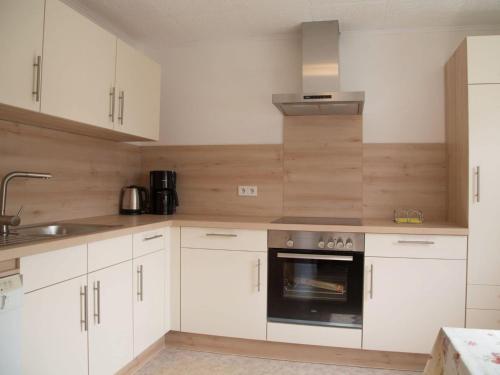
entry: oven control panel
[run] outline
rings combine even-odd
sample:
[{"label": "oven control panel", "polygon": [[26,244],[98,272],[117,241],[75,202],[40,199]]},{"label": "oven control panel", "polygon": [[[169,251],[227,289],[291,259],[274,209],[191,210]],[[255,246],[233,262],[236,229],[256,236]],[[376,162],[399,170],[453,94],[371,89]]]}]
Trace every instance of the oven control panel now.
[{"label": "oven control panel", "polygon": [[311,250],[335,250],[363,252],[365,247],[365,237],[364,233],[325,232],[301,231],[271,230],[268,233],[268,248],[294,249]]}]

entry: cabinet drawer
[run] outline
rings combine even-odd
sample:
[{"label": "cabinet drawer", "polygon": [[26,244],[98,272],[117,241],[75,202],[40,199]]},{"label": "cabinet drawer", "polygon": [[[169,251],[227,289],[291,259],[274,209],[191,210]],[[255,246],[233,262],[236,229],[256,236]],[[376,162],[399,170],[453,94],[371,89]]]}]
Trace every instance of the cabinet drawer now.
[{"label": "cabinet drawer", "polygon": [[87,273],[87,244],[49,252],[21,258],[20,263],[20,269],[23,276],[24,292],[28,292],[67,280],[83,275]]},{"label": "cabinet drawer", "polygon": [[487,329],[491,329],[500,330],[500,310],[487,310],[471,309],[467,309],[466,316],[466,328]]},{"label": "cabinet drawer", "polygon": [[469,285],[467,289],[467,308],[474,309],[495,309],[500,310],[500,286],[478,285]]},{"label": "cabinet drawer", "polygon": [[132,259],[132,236],[129,235],[91,243],[88,244],[88,272],[92,272],[124,261]]},{"label": "cabinet drawer", "polygon": [[140,233],[133,235],[133,257],[136,258],[165,248],[165,241],[166,231],[163,227],[162,229],[153,230]]},{"label": "cabinet drawer", "polygon": [[466,259],[467,249],[467,236],[461,236],[420,235],[408,235],[376,234],[367,234],[365,238],[365,256],[372,256],[390,257],[407,258],[452,259]]},{"label": "cabinet drawer", "polygon": [[209,228],[182,227],[181,230],[181,247],[191,248],[231,250],[261,251],[263,252],[267,251],[267,230],[256,230]]}]

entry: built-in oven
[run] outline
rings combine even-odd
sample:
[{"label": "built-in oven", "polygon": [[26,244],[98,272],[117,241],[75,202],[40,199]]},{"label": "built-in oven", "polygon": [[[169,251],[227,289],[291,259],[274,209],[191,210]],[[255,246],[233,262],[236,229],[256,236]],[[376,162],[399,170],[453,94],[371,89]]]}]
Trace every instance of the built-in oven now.
[{"label": "built-in oven", "polygon": [[268,231],[268,320],[274,322],[358,328],[362,328],[363,276],[364,272],[364,233],[309,232],[303,231],[276,231]]}]

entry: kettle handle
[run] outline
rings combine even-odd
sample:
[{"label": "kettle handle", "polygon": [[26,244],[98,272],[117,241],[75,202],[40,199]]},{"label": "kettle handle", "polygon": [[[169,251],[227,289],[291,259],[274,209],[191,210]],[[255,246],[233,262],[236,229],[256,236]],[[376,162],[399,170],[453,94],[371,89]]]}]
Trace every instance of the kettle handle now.
[{"label": "kettle handle", "polygon": [[142,203],[143,210],[142,208],[142,213],[147,213],[149,208],[149,193],[147,189],[143,187],[138,187],[142,198],[143,204]]}]

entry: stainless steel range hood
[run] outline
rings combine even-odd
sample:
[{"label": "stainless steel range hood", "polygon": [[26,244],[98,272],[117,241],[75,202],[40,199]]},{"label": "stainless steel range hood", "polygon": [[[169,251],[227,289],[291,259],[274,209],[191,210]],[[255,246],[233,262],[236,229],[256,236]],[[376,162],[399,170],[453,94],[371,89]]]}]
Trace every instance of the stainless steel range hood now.
[{"label": "stainless steel range hood", "polygon": [[364,102],[364,92],[348,92],[340,91],[339,78],[339,25],[338,21],[323,21],[319,22],[307,22],[302,24],[302,93],[290,94],[273,94],[272,99],[274,105],[285,115],[293,116],[312,115],[349,115],[362,114]]}]

